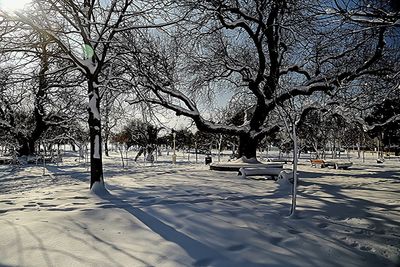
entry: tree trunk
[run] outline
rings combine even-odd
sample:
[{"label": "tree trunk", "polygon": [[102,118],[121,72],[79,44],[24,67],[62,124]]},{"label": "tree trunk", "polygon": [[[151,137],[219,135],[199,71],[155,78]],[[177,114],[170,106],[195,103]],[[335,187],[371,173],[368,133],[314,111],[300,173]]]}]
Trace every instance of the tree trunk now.
[{"label": "tree trunk", "polygon": [[140,148],[136,156],[135,157],[134,161],[135,161],[136,163],[139,158],[145,151],[144,147],[140,147]]},{"label": "tree trunk", "polygon": [[27,156],[31,154],[31,148],[30,150],[29,139],[28,141],[25,137],[23,138],[17,138],[18,140],[19,147],[17,151],[18,156]]},{"label": "tree trunk", "polygon": [[218,141],[218,162],[220,162],[221,153],[222,145],[222,134],[220,134],[220,137]]},{"label": "tree trunk", "polygon": [[108,144],[110,130],[109,125],[109,117],[110,109],[107,96],[108,96],[106,93],[106,98],[105,102],[106,102],[105,110],[105,114],[104,119],[105,117],[104,138],[104,151],[106,156],[109,157],[109,153]]},{"label": "tree trunk", "polygon": [[105,154],[108,158],[109,154],[108,143],[109,135],[107,134],[105,134],[104,139],[105,139],[104,142],[104,148]]},{"label": "tree trunk", "polygon": [[48,61],[47,44],[48,44],[46,40],[42,40],[41,46],[42,54],[40,60],[40,69],[38,77],[38,88],[35,94],[33,115],[34,121],[34,127],[32,132],[24,136],[22,134],[18,134],[17,139],[19,143],[20,147],[18,151],[19,156],[28,155],[34,154],[35,150],[35,143],[49,127],[44,120],[45,112],[44,105],[44,101],[46,97],[47,84],[46,73],[48,70]]},{"label": "tree trunk", "polygon": [[258,140],[255,139],[250,137],[249,135],[243,135],[239,136],[239,141],[238,156],[239,158],[243,156],[244,156],[247,158],[257,157],[256,156],[257,147],[258,143]]},{"label": "tree trunk", "polygon": [[88,82],[89,107],[88,109],[89,113],[89,117],[88,121],[90,134],[90,163],[91,169],[90,188],[92,188],[93,184],[97,182],[104,185],[103,175],[102,158],[101,125],[100,108],[100,104],[99,91],[93,79],[89,79]]},{"label": "tree trunk", "polygon": [[291,217],[295,217],[296,216],[295,211],[296,213],[297,197],[297,182],[298,184],[297,169],[298,160],[297,156],[298,150],[297,138],[296,127],[294,124],[292,127],[292,137],[294,145],[293,150],[293,185],[292,198],[292,202],[290,214]]}]

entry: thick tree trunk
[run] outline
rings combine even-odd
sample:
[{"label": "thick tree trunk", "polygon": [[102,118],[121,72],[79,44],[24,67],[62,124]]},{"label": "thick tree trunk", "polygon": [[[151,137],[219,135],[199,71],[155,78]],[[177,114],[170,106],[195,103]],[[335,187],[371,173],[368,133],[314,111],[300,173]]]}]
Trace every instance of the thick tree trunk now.
[{"label": "thick tree trunk", "polygon": [[100,107],[100,103],[99,92],[98,88],[95,84],[95,81],[89,78],[88,83],[89,107],[88,109],[89,113],[88,125],[89,123],[90,141],[90,161],[91,167],[90,188],[92,188],[93,184],[97,182],[104,185],[103,175],[102,158],[101,126]]},{"label": "thick tree trunk", "polygon": [[46,73],[48,70],[48,60],[47,45],[48,43],[44,40],[42,40],[41,48],[43,53],[40,59],[40,69],[38,77],[38,88],[35,94],[33,115],[34,119],[34,126],[33,130],[30,134],[23,136],[21,135],[17,137],[20,147],[18,151],[19,156],[35,154],[35,143],[39,140],[42,135],[49,127],[44,120],[45,112],[44,105],[44,101],[46,97],[47,84]]},{"label": "thick tree trunk", "polygon": [[249,158],[256,157],[257,146],[258,144],[258,140],[255,139],[250,137],[249,135],[241,135],[240,134],[239,139],[238,157],[246,156],[244,157]]},{"label": "thick tree trunk", "polygon": [[17,151],[18,156],[27,156],[33,153],[31,150],[29,143],[30,143],[28,139],[24,137],[19,137],[21,138],[17,138],[18,140],[19,147]]}]

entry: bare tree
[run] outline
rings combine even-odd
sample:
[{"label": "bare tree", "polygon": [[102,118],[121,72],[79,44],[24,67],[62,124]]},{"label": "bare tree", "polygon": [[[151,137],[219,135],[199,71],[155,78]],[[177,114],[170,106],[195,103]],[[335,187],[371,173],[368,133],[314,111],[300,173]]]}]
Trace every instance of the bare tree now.
[{"label": "bare tree", "polygon": [[91,171],[90,188],[96,183],[104,185],[102,160],[101,131],[102,127],[101,122],[100,104],[103,91],[107,89],[105,85],[108,73],[107,68],[113,68],[112,62],[116,54],[112,48],[115,44],[116,36],[125,31],[130,31],[140,28],[164,26],[168,23],[156,24],[155,15],[163,12],[164,1],[135,1],[129,0],[115,1],[86,0],[78,1],[67,1],[39,0],[33,2],[29,16],[21,12],[10,14],[2,12],[0,16],[7,22],[15,22],[22,27],[29,27],[55,44],[60,48],[61,52],[58,56],[80,71],[85,78],[88,98],[88,120],[90,135],[90,151]]},{"label": "bare tree", "polygon": [[[2,70],[2,86],[0,97],[1,110],[0,115],[0,127],[17,141],[17,149],[20,156],[35,153],[36,143],[46,131],[51,128],[67,126],[74,117],[75,97],[60,99],[60,95],[67,92],[70,87],[76,86],[76,82],[66,79],[60,85],[60,78],[69,70],[58,59],[51,56],[58,53],[53,43],[46,38],[31,31],[25,30],[15,31],[15,24],[1,26],[2,38],[0,48],[1,61],[7,60]],[[74,78],[73,73],[69,77]]]},{"label": "bare tree", "polygon": [[[169,35],[176,33],[176,38],[163,40],[165,34],[149,32],[143,35],[140,44],[135,36],[123,36],[128,42],[123,44],[132,52],[121,61],[131,76],[124,81],[133,85],[137,92],[137,97],[172,110],[177,114],[192,118],[199,130],[238,136],[240,140],[239,149],[239,156],[255,157],[257,144],[265,137],[279,130],[276,121],[276,109],[290,100],[300,101],[301,96],[317,103],[321,97],[325,103],[334,101],[337,95],[347,92],[357,95],[357,87],[365,77],[371,78],[386,75],[393,75],[395,71],[391,66],[378,64],[390,57],[390,53],[395,52],[387,48],[385,40],[388,31],[385,25],[371,28],[367,28],[351,21],[343,20],[341,14],[330,14],[329,9],[333,3],[309,1],[270,1],[256,0],[243,2],[218,0],[205,2],[183,1],[184,12],[191,12],[190,19],[170,30]],[[209,109],[204,108],[204,99],[213,99],[218,91],[224,91],[224,98],[232,98],[228,103],[232,103],[237,99],[245,99],[244,111],[238,125],[224,123],[213,120]]]}]

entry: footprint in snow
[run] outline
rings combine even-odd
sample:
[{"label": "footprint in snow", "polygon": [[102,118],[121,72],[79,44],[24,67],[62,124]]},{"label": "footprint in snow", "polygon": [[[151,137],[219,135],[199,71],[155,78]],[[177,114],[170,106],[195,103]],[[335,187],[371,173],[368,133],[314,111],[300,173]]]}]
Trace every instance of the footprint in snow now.
[{"label": "footprint in snow", "polygon": [[175,223],[175,228],[176,230],[180,230],[184,228],[184,225],[179,223],[177,223],[176,225]]},{"label": "footprint in snow", "polygon": [[95,205],[102,205],[107,204],[110,202],[96,202]]},{"label": "footprint in snow", "polygon": [[291,234],[299,234],[303,232],[292,229],[289,229],[287,232]]},{"label": "footprint in snow", "polygon": [[386,234],[385,230],[379,229],[381,230],[376,230],[376,233],[381,235],[385,235]]},{"label": "footprint in snow", "polygon": [[139,196],[138,199],[143,200],[154,199],[154,197],[150,196]]},{"label": "footprint in snow", "polygon": [[77,209],[75,208],[69,207],[67,208],[51,208],[47,210],[49,211],[73,211]]},{"label": "footprint in snow", "polygon": [[93,211],[93,209],[87,208],[85,209],[80,210],[82,211]]},{"label": "footprint in snow", "polygon": [[23,206],[25,207],[36,207],[36,204],[27,204],[25,205]]},{"label": "footprint in snow", "polygon": [[111,208],[115,208],[116,206],[112,204],[106,204],[99,207],[100,208],[106,209]]},{"label": "footprint in snow", "polygon": [[365,251],[371,251],[371,247],[365,246],[360,246],[360,250]]},{"label": "footprint in snow", "polygon": [[326,223],[319,223],[317,226],[322,229],[329,227],[328,226],[328,224]]},{"label": "footprint in snow", "polygon": [[193,263],[193,266],[197,267],[201,267],[210,265],[212,263],[212,259],[204,258],[206,259],[202,259],[198,260],[197,261]]},{"label": "footprint in snow", "polygon": [[358,245],[358,243],[357,242],[353,242],[350,244],[348,244],[352,247],[357,247]]},{"label": "footprint in snow", "polygon": [[41,207],[47,207],[52,208],[53,207],[57,207],[57,205],[52,204],[48,204],[39,202],[37,204]]},{"label": "footprint in snow", "polygon": [[282,243],[283,238],[279,237],[273,237],[269,239],[270,243],[274,245],[278,245],[281,241]]},{"label": "footprint in snow", "polygon": [[75,199],[88,199],[88,197],[82,196],[75,196],[71,198]]},{"label": "footprint in snow", "polygon": [[364,234],[365,232],[365,230],[361,229],[357,229],[359,230],[355,230],[354,233],[357,234]]},{"label": "footprint in snow", "polygon": [[232,251],[238,251],[243,250],[246,246],[242,244],[237,244],[239,245],[233,245],[227,248],[227,250]]},{"label": "footprint in snow", "polygon": [[83,205],[87,203],[82,202],[74,202],[70,204],[75,205]]}]

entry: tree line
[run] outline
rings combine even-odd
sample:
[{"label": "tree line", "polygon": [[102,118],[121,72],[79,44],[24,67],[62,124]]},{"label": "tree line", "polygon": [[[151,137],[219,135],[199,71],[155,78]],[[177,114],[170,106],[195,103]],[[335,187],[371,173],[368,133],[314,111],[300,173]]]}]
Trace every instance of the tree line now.
[{"label": "tree line", "polygon": [[103,184],[102,147],[103,139],[107,142],[117,114],[125,114],[127,104],[154,113],[161,112],[160,107],[173,111],[176,115],[190,118],[200,131],[238,138],[238,156],[254,157],[259,144],[266,138],[278,136],[286,129],[297,127],[309,146],[320,148],[326,135],[318,123],[321,118],[327,118],[326,127],[342,120],[362,131],[382,131],[388,127],[394,136],[398,128],[398,110],[390,104],[399,101],[399,18],[399,7],[396,1],[327,1],[263,0],[241,1],[222,0],[204,1],[138,1],[126,0],[118,1],[82,0],[72,1],[37,0],[30,3],[23,11],[0,11],[0,89],[0,128],[2,139],[14,143],[20,155],[33,153],[39,139],[52,133],[58,138],[79,139],[76,129],[86,121],[89,134],[91,174],[90,187],[95,183]]}]

